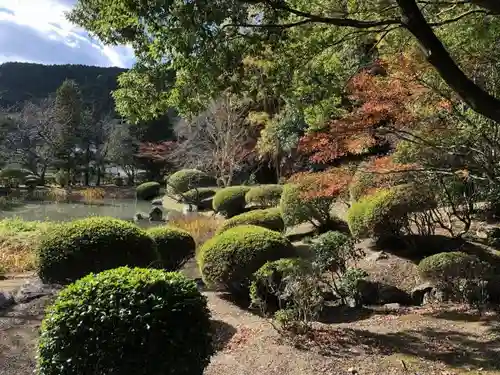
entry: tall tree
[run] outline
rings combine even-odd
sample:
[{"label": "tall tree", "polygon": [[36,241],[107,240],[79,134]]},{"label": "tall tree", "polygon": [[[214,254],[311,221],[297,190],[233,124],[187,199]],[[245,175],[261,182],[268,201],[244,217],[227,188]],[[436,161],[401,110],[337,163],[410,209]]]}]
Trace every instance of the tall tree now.
[{"label": "tall tree", "polygon": [[82,127],[84,114],[82,104],[79,88],[75,82],[67,79],[58,89],[56,93],[55,106],[55,126],[57,127],[56,136],[57,150],[56,155],[60,161],[62,167],[69,172],[75,167],[77,148],[78,143],[82,135]]}]

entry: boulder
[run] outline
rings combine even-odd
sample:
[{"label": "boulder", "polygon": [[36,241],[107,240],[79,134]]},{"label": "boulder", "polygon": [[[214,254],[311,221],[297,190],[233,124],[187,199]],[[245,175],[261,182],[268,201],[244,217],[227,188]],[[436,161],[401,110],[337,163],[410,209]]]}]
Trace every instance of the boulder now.
[{"label": "boulder", "polygon": [[10,293],[6,292],[0,292],[0,310],[5,309],[11,306],[15,303],[13,296]]},{"label": "boulder", "polygon": [[500,238],[500,227],[493,225],[485,225],[480,227],[479,227],[476,232],[476,236],[481,239],[491,240],[492,241],[499,240]]},{"label": "boulder", "polygon": [[55,285],[45,284],[38,278],[34,278],[21,286],[16,292],[13,297],[15,303],[18,304],[27,303],[33,300],[46,296],[53,296],[60,290],[60,286]]},{"label": "boulder", "polygon": [[418,305],[422,305],[424,304],[424,300],[428,300],[429,295],[433,293],[434,287],[433,283],[428,282],[424,282],[426,283],[421,284],[413,289],[411,292],[411,298],[413,302],[413,304]]},{"label": "boulder", "polygon": [[135,214],[133,220],[136,222],[140,221],[148,219],[147,218],[147,214],[139,212]]},{"label": "boulder", "polygon": [[394,286],[380,282],[366,281],[361,281],[360,285],[361,304],[366,305],[382,305],[396,303],[403,305],[412,305],[412,298],[408,293]]},{"label": "boulder", "polygon": [[148,214],[149,221],[154,222],[163,221],[163,212],[159,207],[155,207],[149,212],[149,216]]},{"label": "boulder", "polygon": [[381,260],[388,259],[388,255],[383,251],[379,251],[369,255],[366,259],[369,261],[375,262]]}]

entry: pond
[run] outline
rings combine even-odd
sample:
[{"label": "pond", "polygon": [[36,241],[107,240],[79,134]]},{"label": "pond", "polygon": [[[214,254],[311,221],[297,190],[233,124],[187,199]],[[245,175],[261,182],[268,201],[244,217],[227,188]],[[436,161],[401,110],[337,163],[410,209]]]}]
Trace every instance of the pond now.
[{"label": "pond", "polygon": [[[0,211],[0,219],[17,217],[24,220],[33,221],[66,221],[93,216],[109,216],[124,220],[133,220],[134,216],[137,212],[148,213],[153,207],[151,202],[132,199],[105,199],[101,204],[93,205],[80,203],[52,202],[26,202],[21,205],[5,211]],[[146,220],[145,226],[149,226]],[[162,208],[165,214],[165,209]]]}]

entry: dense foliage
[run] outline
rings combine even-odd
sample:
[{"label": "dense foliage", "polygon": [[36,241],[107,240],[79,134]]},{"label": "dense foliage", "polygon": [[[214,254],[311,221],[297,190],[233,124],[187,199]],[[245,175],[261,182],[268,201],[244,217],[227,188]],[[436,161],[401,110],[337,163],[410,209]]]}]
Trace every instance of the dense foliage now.
[{"label": "dense foliage", "polygon": [[183,169],[176,172],[169,176],[167,183],[167,191],[171,194],[182,194],[192,189],[197,188],[211,187],[216,185],[215,179],[204,172],[194,169]]},{"label": "dense foliage", "polygon": [[148,236],[146,232],[131,223],[117,219],[102,217],[94,217],[75,221],[55,226],[43,238],[38,249],[39,263],[38,272],[43,281],[65,284],[78,279],[92,272],[98,272],[122,266],[128,266],[147,267],[158,264],[158,255],[154,241]]},{"label": "dense foliage", "polygon": [[481,274],[481,263],[477,257],[463,252],[456,251],[452,252],[446,252],[435,254],[425,258],[419,263],[418,268],[420,275],[425,279],[431,280],[440,283],[445,283],[454,279],[478,277],[476,276]]},{"label": "dense foliage", "polygon": [[148,229],[147,233],[155,242],[160,259],[161,267],[169,271],[176,271],[188,260],[193,257],[195,253],[196,244],[190,233],[184,230],[173,227],[166,226],[162,227],[156,227]]},{"label": "dense foliage", "polygon": [[197,188],[189,190],[182,194],[182,198],[183,202],[192,204],[199,205],[203,200],[211,198],[216,194],[217,190],[216,188],[206,187],[200,187],[202,188]]},{"label": "dense foliage", "polygon": [[290,242],[278,233],[261,227],[250,225],[242,225],[227,230],[207,241],[200,250],[197,259],[204,281],[209,284],[219,286],[236,293],[247,292],[253,273],[268,261],[293,256],[294,251]]},{"label": "dense foliage", "polygon": [[226,217],[226,218],[230,218],[236,215],[238,215],[244,212],[246,204],[245,197],[246,193],[249,191],[250,187],[246,186],[231,186],[218,190],[213,199],[213,208],[215,212],[220,213]]},{"label": "dense foliage", "polygon": [[285,228],[280,209],[278,208],[271,208],[267,209],[260,209],[254,210],[241,214],[235,216],[225,221],[218,230],[218,234],[230,228],[240,225],[254,225],[263,227],[275,231],[282,232]]},{"label": "dense foliage", "polygon": [[161,187],[160,183],[151,181],[150,182],[146,182],[139,185],[136,189],[136,195],[138,199],[146,200],[150,200],[155,198],[159,196]]},{"label": "dense foliage", "polygon": [[250,295],[253,306],[266,313],[273,313],[278,310],[287,308],[287,299],[284,292],[286,288],[286,282],[293,276],[300,276],[310,270],[311,264],[305,260],[298,258],[284,258],[273,261],[267,262],[254,273],[252,282],[250,288]]},{"label": "dense foliage", "polygon": [[278,205],[280,201],[283,190],[283,185],[271,185],[261,185],[253,187],[246,193],[245,199],[247,204],[251,204],[256,205],[262,207],[273,207]]},{"label": "dense foliage", "polygon": [[38,351],[38,374],[43,375],[110,374],[139,375],[164,374],[175,375],[202,374],[212,353],[212,341],[209,312],[206,300],[197,289],[195,284],[180,274],[148,269],[122,267],[97,274],[91,274],[66,287],[58,296],[55,302],[49,309],[42,325]]}]

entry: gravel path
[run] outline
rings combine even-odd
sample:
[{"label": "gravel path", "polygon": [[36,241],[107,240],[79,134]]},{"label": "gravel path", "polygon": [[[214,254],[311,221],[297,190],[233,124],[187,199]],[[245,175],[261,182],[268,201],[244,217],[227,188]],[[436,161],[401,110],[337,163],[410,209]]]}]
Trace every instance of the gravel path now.
[{"label": "gravel path", "polygon": [[[402,310],[397,312],[370,311],[354,314],[348,312],[338,313],[336,324],[318,325],[313,336],[306,340],[296,341],[294,345],[280,337],[267,321],[249,313],[222,299],[215,293],[207,292],[217,334],[218,349],[204,375],[286,375],[348,374],[356,370],[358,374],[388,375],[392,374],[447,375],[500,375],[500,329],[497,316],[490,314],[481,318],[456,308]],[[16,306],[10,313],[0,313],[0,375],[32,375],[34,368],[34,352],[43,310],[49,300],[44,297],[23,305]]]}]

